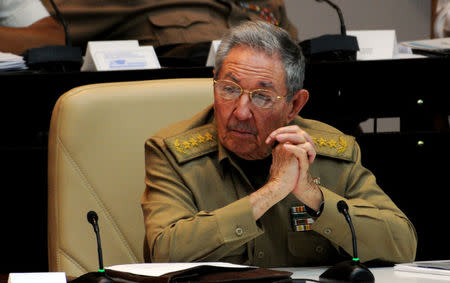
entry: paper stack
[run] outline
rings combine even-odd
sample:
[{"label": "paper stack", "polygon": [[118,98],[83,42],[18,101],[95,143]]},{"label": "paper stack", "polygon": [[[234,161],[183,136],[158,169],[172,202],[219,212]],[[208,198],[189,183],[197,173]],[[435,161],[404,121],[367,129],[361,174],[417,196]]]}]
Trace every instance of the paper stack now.
[{"label": "paper stack", "polygon": [[24,60],[22,56],[17,55],[10,53],[6,53],[0,52],[0,71],[16,70],[20,70],[27,69],[27,67]]}]

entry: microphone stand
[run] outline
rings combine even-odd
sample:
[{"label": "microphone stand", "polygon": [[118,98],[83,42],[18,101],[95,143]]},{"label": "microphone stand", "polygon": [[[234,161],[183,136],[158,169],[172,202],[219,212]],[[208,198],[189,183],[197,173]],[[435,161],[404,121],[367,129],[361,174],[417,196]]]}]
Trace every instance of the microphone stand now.
[{"label": "microphone stand", "polygon": [[375,278],[369,269],[362,264],[360,262],[357,252],[357,247],[356,234],[351,219],[350,215],[348,211],[348,206],[345,201],[340,200],[337,205],[339,212],[343,214],[348,224],[349,224],[352,236],[353,252],[353,259],[349,261],[345,261],[341,262],[336,265],[331,267],[321,274],[319,277],[320,282],[330,283],[333,282],[350,282],[367,283],[371,283],[375,282]]},{"label": "microphone stand", "polygon": [[32,70],[59,71],[65,72],[68,71],[79,71],[83,62],[81,48],[72,46],[67,25],[59,10],[53,0],[49,0],[54,10],[56,16],[61,23],[64,29],[65,39],[65,45],[52,45],[27,49],[23,54],[24,59],[28,67]]},{"label": "microphone stand", "polygon": [[99,268],[98,272],[90,272],[83,275],[70,282],[72,283],[115,283],[106,273],[104,269],[103,262],[102,252],[98,222],[98,214],[94,211],[89,211],[87,215],[87,220],[92,224],[97,240],[97,244],[99,264]]},{"label": "microphone stand", "polygon": [[359,45],[355,36],[348,36],[346,33],[346,27],[341,9],[335,4],[329,0],[315,0],[318,2],[325,2],[336,10],[340,21],[340,28],[341,34],[328,34],[300,42],[300,45],[306,58],[311,61],[356,61],[356,53],[359,49]]},{"label": "microphone stand", "polygon": [[344,23],[344,20],[343,15],[341,10],[337,5],[332,2],[328,0],[320,0],[319,2],[323,1],[325,2],[335,9],[338,15],[340,21],[341,35],[346,35],[346,27]]}]

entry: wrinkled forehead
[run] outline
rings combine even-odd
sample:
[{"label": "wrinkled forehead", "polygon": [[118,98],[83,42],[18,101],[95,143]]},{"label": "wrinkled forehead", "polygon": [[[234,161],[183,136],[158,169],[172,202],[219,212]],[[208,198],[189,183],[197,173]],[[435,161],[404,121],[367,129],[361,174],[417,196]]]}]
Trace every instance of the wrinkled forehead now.
[{"label": "wrinkled forehead", "polygon": [[272,88],[276,91],[284,92],[286,73],[279,55],[277,54],[268,54],[262,51],[247,47],[241,47],[237,48],[233,48],[228,54],[223,63],[220,73],[215,75],[216,79],[223,79],[232,81],[247,87],[253,87]]},{"label": "wrinkled forehead", "polygon": [[222,59],[220,63],[219,68],[214,69],[217,73],[216,75],[220,74],[222,67],[223,69],[223,64],[228,60],[226,59],[230,57],[230,54],[233,54],[234,52],[238,52],[242,50],[246,50],[250,52],[248,52],[248,56],[251,56],[264,55],[269,58],[273,58],[273,60],[279,60],[279,61],[283,66],[284,64],[281,55],[277,50],[266,48],[260,46],[256,46],[245,44],[237,44],[230,48],[227,53]]}]

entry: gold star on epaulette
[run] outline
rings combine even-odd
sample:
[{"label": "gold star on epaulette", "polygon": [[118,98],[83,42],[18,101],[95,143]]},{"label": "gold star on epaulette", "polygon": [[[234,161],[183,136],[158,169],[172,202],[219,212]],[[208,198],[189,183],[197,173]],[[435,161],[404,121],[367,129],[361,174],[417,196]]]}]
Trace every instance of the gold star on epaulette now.
[{"label": "gold star on epaulette", "polygon": [[197,141],[193,136],[189,141],[191,145],[192,147],[193,145],[193,147],[198,145],[198,142]]},{"label": "gold star on epaulette", "polygon": [[215,125],[209,124],[202,127],[196,128],[173,137],[167,138],[165,139],[165,143],[175,156],[178,162],[183,162],[212,151],[217,150],[217,135]]},{"label": "gold star on epaulette", "polygon": [[316,147],[317,154],[348,160],[353,160],[353,155],[352,150],[348,150],[350,146],[353,148],[354,141],[354,137],[349,136],[338,133],[328,132],[316,130],[308,129],[308,131],[311,136],[314,143]]},{"label": "gold star on epaulette", "polygon": [[207,132],[205,135],[206,141],[212,141],[213,140],[213,136],[209,133]]},{"label": "gold star on epaulette", "polygon": [[333,139],[329,140],[328,143],[329,147],[334,148],[336,148],[337,144],[337,142]]},{"label": "gold star on epaulette", "polygon": [[182,143],[184,147],[184,149],[190,149],[191,148],[191,144],[187,141],[183,141],[183,143]]},{"label": "gold star on epaulette", "polygon": [[318,144],[320,146],[326,146],[327,144],[327,140],[321,137],[320,139],[319,137]]},{"label": "gold star on epaulette", "polygon": [[205,137],[203,137],[203,136],[199,134],[197,137],[198,143],[205,143]]}]

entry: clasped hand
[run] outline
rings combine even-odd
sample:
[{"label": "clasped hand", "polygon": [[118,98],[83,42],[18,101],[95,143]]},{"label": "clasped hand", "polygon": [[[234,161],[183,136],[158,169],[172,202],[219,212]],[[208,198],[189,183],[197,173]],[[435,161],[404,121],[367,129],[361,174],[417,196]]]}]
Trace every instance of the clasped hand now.
[{"label": "clasped hand", "polygon": [[319,208],[320,203],[323,199],[321,191],[316,184],[312,183],[312,178],[309,172],[309,167],[316,157],[316,150],[311,136],[296,125],[292,125],[279,128],[271,133],[265,141],[268,144],[279,142],[272,151],[272,157],[273,161],[271,166],[269,182],[275,182],[279,190],[280,196],[284,197],[291,192],[301,201],[306,205],[315,210]]}]

